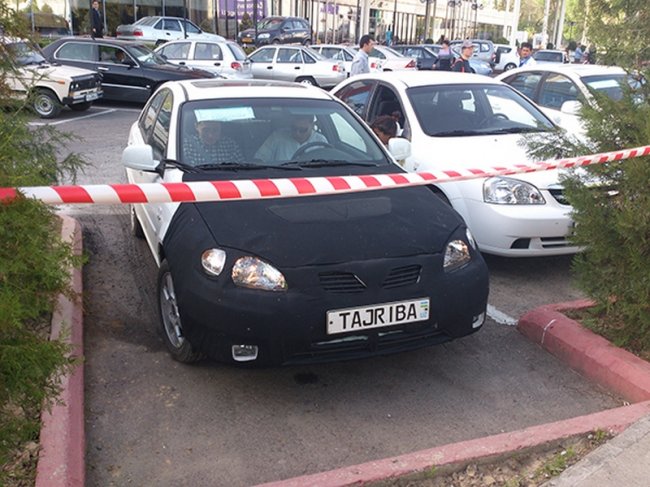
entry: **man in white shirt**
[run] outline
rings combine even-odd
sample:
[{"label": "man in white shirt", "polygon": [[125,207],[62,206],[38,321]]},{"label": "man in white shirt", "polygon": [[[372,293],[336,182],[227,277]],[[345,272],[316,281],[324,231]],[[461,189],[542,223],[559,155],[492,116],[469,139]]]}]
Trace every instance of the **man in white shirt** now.
[{"label": "man in white shirt", "polygon": [[359,42],[360,48],[357,52],[352,62],[350,77],[359,74],[370,73],[369,59],[369,55],[372,51],[375,44],[374,38],[367,34],[362,36]]},{"label": "man in white shirt", "polygon": [[281,128],[274,131],[256,152],[255,158],[260,160],[267,164],[279,164],[290,161],[298,149],[308,144],[316,142],[327,143],[326,137],[314,130],[314,117],[311,115],[299,115],[293,119],[289,128]]},{"label": "man in white shirt", "polygon": [[528,42],[522,42],[520,49],[520,60],[519,67],[526,66],[531,66],[536,64],[536,60],[532,56],[532,45]]}]

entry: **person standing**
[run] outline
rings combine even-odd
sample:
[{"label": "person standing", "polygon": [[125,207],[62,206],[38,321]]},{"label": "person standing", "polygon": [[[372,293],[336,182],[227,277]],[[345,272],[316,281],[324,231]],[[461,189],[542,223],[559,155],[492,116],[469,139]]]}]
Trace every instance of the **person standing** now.
[{"label": "person standing", "polygon": [[387,30],[385,36],[385,41],[387,46],[392,46],[392,28],[390,25]]},{"label": "person standing", "polygon": [[102,15],[99,9],[99,2],[96,0],[92,1],[91,18],[91,38],[103,38],[104,24],[104,20]]},{"label": "person standing", "polygon": [[528,42],[522,42],[520,50],[520,58],[519,67],[536,65],[536,60],[532,57],[532,44]]},{"label": "person standing", "polygon": [[584,52],[585,46],[583,45],[578,45],[575,50],[574,53],[574,63],[581,63],[582,61],[582,57]]},{"label": "person standing", "polygon": [[451,51],[449,41],[446,39],[444,39],[441,44],[441,48],[438,52],[438,58],[435,64],[435,69],[443,71],[451,71],[452,67],[453,55]]},{"label": "person standing", "polygon": [[373,37],[367,34],[361,37],[359,43],[360,47],[355,56],[352,62],[350,76],[368,73],[370,72],[369,61],[369,55],[373,48],[375,43]]},{"label": "person standing", "polygon": [[461,55],[454,63],[451,70],[455,72],[471,73],[473,72],[469,62],[469,60],[472,56],[474,47],[472,42],[469,40],[464,40],[461,46]]}]

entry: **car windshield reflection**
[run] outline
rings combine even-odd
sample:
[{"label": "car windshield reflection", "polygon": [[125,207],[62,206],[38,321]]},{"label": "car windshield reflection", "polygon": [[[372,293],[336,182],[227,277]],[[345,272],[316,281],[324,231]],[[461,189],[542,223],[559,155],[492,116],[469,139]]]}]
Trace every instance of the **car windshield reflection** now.
[{"label": "car windshield reflection", "polygon": [[162,65],[169,64],[165,59],[158,54],[154,52],[143,46],[131,46],[129,49],[131,54],[137,59],[140,64],[145,65]]},{"label": "car windshield reflection", "polygon": [[11,53],[17,64],[21,66],[26,66],[28,65],[45,63],[46,61],[42,54],[34,46],[24,42],[19,42],[17,43],[10,44],[6,47]]}]

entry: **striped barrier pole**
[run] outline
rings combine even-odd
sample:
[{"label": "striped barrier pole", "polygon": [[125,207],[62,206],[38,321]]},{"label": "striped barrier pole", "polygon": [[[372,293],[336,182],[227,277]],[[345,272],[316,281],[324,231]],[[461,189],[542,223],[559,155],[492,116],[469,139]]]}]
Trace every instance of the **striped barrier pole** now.
[{"label": "striped barrier pole", "polygon": [[650,145],[635,148],[585,156],[502,167],[496,165],[488,169],[466,169],[444,170],[430,172],[355,176],[291,178],[186,182],[174,183],[118,184],[0,188],[0,202],[10,202],[22,192],[26,197],[38,199],[47,204],[108,204],[231,201],[337,194],[406,187],[532,172],[588,166],[650,155]]}]

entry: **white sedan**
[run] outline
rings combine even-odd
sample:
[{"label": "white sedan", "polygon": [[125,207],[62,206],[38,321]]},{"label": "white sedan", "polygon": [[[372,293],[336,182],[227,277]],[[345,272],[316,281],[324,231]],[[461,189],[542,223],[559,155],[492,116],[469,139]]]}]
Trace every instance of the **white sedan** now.
[{"label": "white sedan", "polygon": [[[487,170],[492,166],[503,166],[529,162],[522,142],[531,134],[555,130],[556,126],[535,105],[506,84],[479,75],[442,72],[434,76],[426,72],[407,73],[396,72],[377,75],[369,74],[349,79],[335,88],[333,92],[369,123],[379,116],[399,112],[403,135],[412,142],[412,155],[404,161],[406,170],[420,172],[458,168]],[[557,170],[437,184],[432,188],[462,215],[475,236],[481,251],[502,256],[536,256],[570,254],[579,251],[567,240],[572,231],[571,208],[564,198]]]},{"label": "white sedan", "polygon": [[[351,71],[352,62],[356,54],[355,50],[345,45],[329,44],[319,44],[310,46],[310,48],[317,52],[322,56],[328,59],[342,62],[346,70],[348,77]],[[371,72],[377,71],[381,71],[380,67],[375,63],[370,68]]]},{"label": "white sedan", "polygon": [[532,100],[556,123],[570,133],[583,138],[585,130],[579,115],[579,109],[586,99],[589,103],[595,103],[591,91],[606,95],[615,100],[620,99],[623,95],[623,87],[626,83],[633,88],[638,82],[621,68],[606,66],[582,64],[538,64],[533,66],[519,68],[500,75],[495,78],[510,85]]},{"label": "white sedan", "polygon": [[166,42],[179,39],[198,39],[218,41],[226,40],[221,36],[203,31],[194,23],[184,18],[164,16],[147,16],[139,19],[134,24],[129,24],[119,25],[116,29],[116,37],[123,40],[132,40],[159,45]]},{"label": "white sedan", "polygon": [[[369,63],[371,71],[375,70],[384,71],[417,71],[417,64],[415,59],[410,57],[405,56],[399,52],[387,46],[375,45],[369,55]],[[356,52],[360,48],[356,46],[353,48]]]},{"label": "white sedan", "polygon": [[188,39],[169,42],[158,47],[154,50],[172,64],[181,65],[202,69],[227,78],[242,79],[252,79],[251,64],[242,48],[235,41],[222,41],[192,40]]}]

